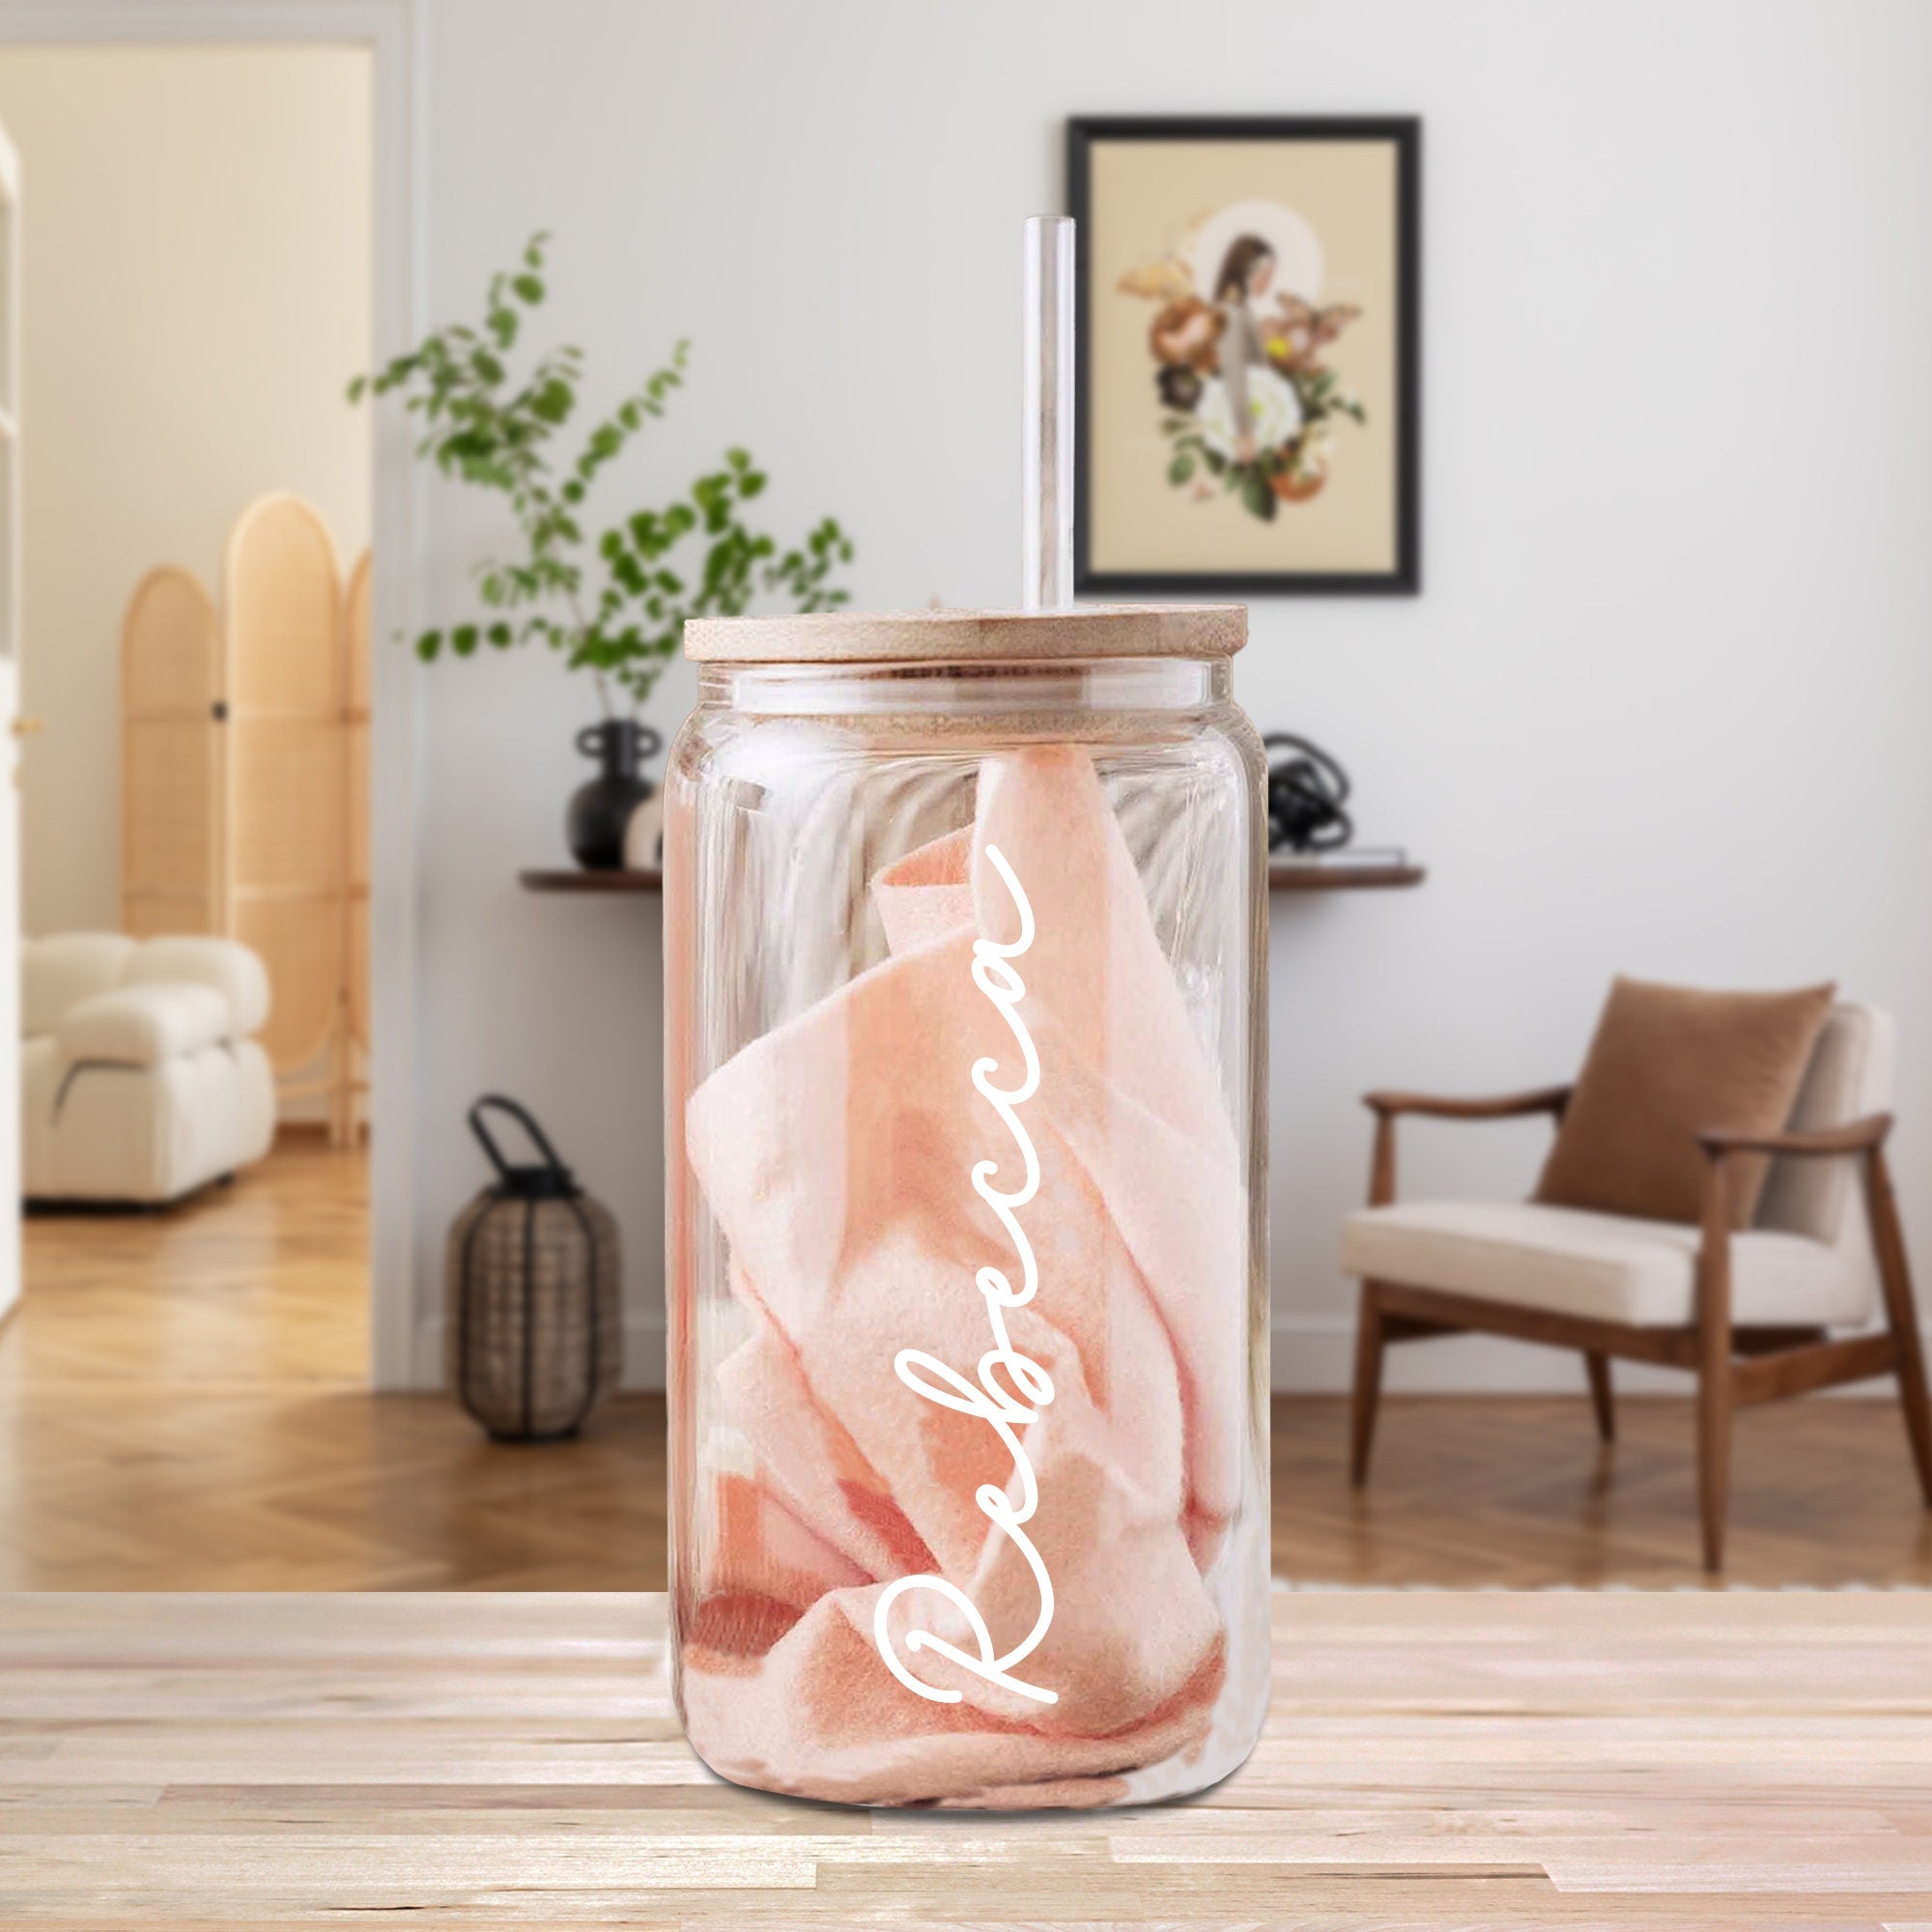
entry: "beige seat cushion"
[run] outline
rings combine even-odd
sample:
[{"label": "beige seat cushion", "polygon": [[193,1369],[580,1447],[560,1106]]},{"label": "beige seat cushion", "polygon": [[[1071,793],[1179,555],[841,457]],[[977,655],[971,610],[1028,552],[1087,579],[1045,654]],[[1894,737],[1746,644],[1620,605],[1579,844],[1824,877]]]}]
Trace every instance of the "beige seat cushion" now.
[{"label": "beige seat cushion", "polygon": [[[1343,1241],[1343,1271],[1359,1278],[1452,1292],[1520,1306],[1643,1325],[1683,1325],[1691,1321],[1699,1231],[1693,1226],[1530,1203],[1484,1202],[1417,1202],[1357,1211],[1346,1221]],[[1732,1236],[1734,1321],[1741,1323],[1854,1323],[1869,1319],[1873,1298],[1870,1273],[1859,1256],[1794,1233],[1755,1228]]]}]

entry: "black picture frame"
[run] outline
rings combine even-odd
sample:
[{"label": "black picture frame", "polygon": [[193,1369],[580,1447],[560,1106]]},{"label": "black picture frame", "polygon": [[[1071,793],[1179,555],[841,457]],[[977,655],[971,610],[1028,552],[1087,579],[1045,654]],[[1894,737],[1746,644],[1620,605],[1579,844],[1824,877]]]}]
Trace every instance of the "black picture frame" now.
[{"label": "black picture frame", "polygon": [[[1075,590],[1115,595],[1414,595],[1421,589],[1420,467],[1421,445],[1421,119],[1411,116],[1282,117],[1224,116],[1080,116],[1066,122],[1067,204],[1076,223],[1076,363]],[[1095,571],[1091,562],[1090,485],[1094,428],[1090,406],[1091,266],[1089,256],[1092,148],[1097,142],[1357,141],[1390,144],[1396,152],[1396,400],[1394,567],[1383,571]]]}]

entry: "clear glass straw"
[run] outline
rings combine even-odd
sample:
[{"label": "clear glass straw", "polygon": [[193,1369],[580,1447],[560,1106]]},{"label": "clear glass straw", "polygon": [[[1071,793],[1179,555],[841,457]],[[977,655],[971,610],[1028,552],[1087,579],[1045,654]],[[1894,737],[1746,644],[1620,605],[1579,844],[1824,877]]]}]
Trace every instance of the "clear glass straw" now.
[{"label": "clear glass straw", "polygon": [[1072,603],[1073,564],[1075,222],[1065,216],[1037,215],[1026,220],[1024,245],[1023,609],[1032,611],[1065,609]]}]

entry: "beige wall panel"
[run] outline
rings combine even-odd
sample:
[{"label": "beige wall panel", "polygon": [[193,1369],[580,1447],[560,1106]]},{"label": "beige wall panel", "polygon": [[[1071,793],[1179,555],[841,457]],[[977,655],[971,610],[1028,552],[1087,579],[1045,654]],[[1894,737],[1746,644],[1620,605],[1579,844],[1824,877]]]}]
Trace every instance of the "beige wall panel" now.
[{"label": "beige wall panel", "polygon": [[228,546],[223,598],[228,694],[228,920],[230,931],[262,952],[270,980],[272,1008],[263,1042],[278,1073],[293,1074],[327,1045],[342,1016],[349,805],[343,722],[347,687],[341,591],[333,541],[315,509],[289,494],[277,494],[253,504],[238,521]]}]

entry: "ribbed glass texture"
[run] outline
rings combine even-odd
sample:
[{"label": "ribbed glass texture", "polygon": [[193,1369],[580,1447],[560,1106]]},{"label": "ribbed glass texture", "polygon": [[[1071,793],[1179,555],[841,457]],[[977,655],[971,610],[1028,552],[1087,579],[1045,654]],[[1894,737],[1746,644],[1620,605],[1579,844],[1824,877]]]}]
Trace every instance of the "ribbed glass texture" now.
[{"label": "ribbed glass texture", "polygon": [[1261,745],[1231,698],[1225,659],[703,667],[699,703],[671,750],[666,784],[668,1390],[675,1691],[692,1745],[720,1775],[752,1786],[868,1804],[1105,1805],[1200,1790],[1235,1769],[1260,1733],[1268,1690],[1264,824]]}]

